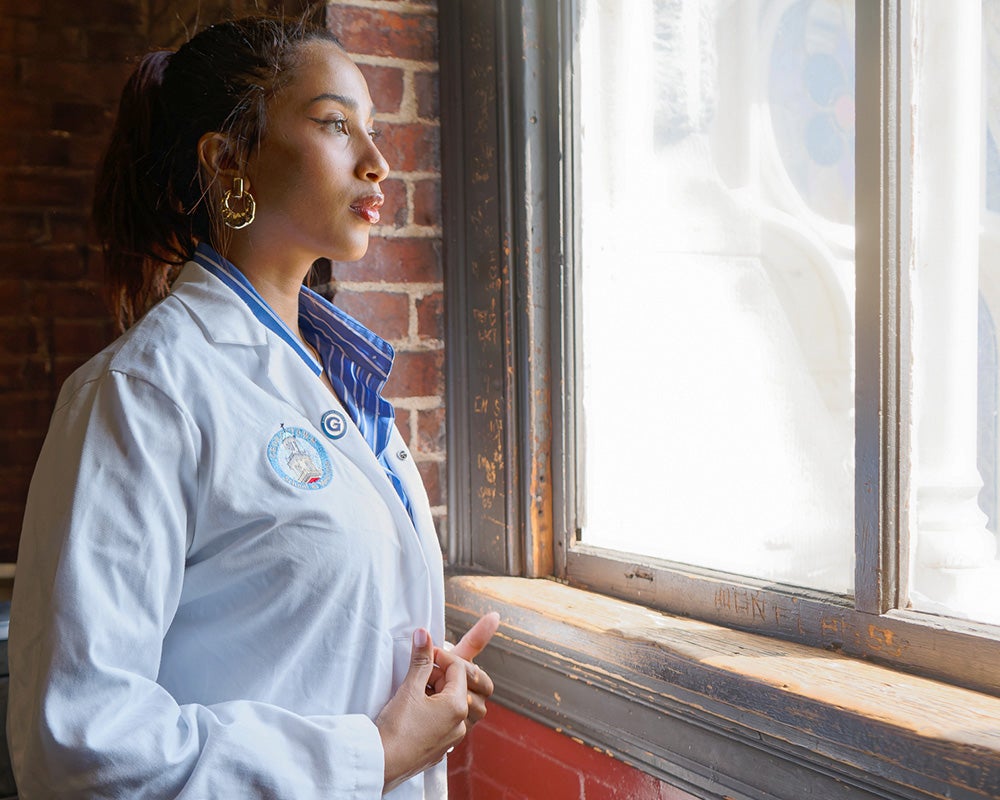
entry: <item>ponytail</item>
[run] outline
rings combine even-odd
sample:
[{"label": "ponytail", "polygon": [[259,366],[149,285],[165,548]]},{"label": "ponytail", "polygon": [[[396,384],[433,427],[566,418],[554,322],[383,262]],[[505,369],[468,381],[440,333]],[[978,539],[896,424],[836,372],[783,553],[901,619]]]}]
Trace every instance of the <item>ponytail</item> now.
[{"label": "ponytail", "polygon": [[267,101],[294,70],[297,48],[314,38],[341,45],[331,31],[312,23],[309,12],[296,22],[262,16],[216,24],[202,31],[175,52],[161,50],[144,55],[123,90],[113,134],[99,172],[93,206],[93,221],[104,253],[108,303],[121,331],[126,329],[166,294],[181,265],[192,257],[199,240],[225,250],[217,232],[222,229],[211,193],[215,175],[202,175],[197,146],[203,134],[216,131],[227,137],[233,164],[242,164],[265,135]]},{"label": "ponytail", "polygon": [[128,328],[151,305],[166,295],[175,267],[184,262],[193,248],[189,237],[179,236],[185,216],[172,206],[165,167],[164,141],[169,127],[161,98],[163,76],[173,52],[161,50],[150,53],[143,57],[123,90],[113,133],[97,179],[93,209],[94,224],[104,251],[107,299],[120,330]]}]

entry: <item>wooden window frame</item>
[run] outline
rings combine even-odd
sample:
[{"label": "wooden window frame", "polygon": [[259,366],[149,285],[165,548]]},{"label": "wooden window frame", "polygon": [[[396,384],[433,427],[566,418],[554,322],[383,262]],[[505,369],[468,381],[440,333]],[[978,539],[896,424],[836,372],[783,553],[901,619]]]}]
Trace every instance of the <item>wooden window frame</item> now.
[{"label": "wooden window frame", "polygon": [[[857,88],[857,140],[856,595],[849,599],[581,545],[575,533],[574,386],[565,359],[574,357],[578,331],[570,307],[577,273],[572,106],[574,106],[572,0],[440,0],[440,30],[447,365],[449,625],[460,630],[487,599],[506,616],[494,656],[486,656],[499,688],[498,698],[526,714],[564,726],[584,739],[706,798],[720,786],[712,762],[686,764],[676,744],[683,728],[625,747],[634,712],[630,686],[664,678],[655,659],[625,669],[619,656],[615,679],[595,680],[607,664],[608,637],[569,617],[558,625],[543,625],[550,658],[537,658],[543,643],[531,631],[541,612],[522,599],[543,591],[533,580],[512,591],[507,578],[469,578],[469,574],[546,578],[567,583],[590,603],[591,592],[708,623],[737,638],[750,632],[859,658],[858,668],[884,664],[886,681],[900,670],[924,677],[929,698],[937,680],[972,691],[955,702],[982,700],[991,710],[1000,694],[1000,642],[993,627],[899,609],[908,578],[900,552],[907,527],[908,371],[901,368],[908,339],[906,282],[900,279],[907,231],[900,209],[908,178],[898,151],[909,121],[898,96],[906,19],[906,0],[857,0],[857,75]],[[801,750],[815,734],[805,726],[780,733],[794,744],[792,752],[741,739],[726,790],[733,797],[794,797],[822,772],[861,793],[823,796],[930,797],[943,786],[965,798],[1000,794],[1000,744],[977,742],[979,767],[974,776],[902,770],[865,782],[875,766],[862,758],[803,763]],[[714,709],[712,721],[688,719],[722,737],[748,713],[773,722],[775,709],[750,697],[738,711]],[[792,771],[782,790],[758,784],[761,751]],[[868,730],[863,715],[831,712],[844,733],[835,746],[848,751],[852,735]],[[557,698],[582,694],[585,710],[570,720]],[[646,698],[652,713],[677,721],[670,702]],[[568,662],[591,672],[589,693],[567,667]],[[708,681],[702,665],[691,662],[688,669]],[[748,674],[743,691],[760,685]],[[958,759],[970,743],[955,742]],[[822,691],[811,699],[825,708]]]}]

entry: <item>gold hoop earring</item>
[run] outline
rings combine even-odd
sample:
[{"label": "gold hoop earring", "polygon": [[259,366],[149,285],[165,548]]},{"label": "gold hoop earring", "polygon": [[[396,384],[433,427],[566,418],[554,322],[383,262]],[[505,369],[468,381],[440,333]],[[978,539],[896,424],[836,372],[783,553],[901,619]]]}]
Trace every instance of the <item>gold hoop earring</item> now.
[{"label": "gold hoop earring", "polygon": [[[227,190],[223,198],[221,208],[221,216],[225,225],[234,229],[241,229],[246,227],[254,221],[255,215],[255,201],[249,190],[244,191],[243,178],[235,178],[233,189]],[[232,200],[242,201],[242,209],[234,210],[231,205]]]}]

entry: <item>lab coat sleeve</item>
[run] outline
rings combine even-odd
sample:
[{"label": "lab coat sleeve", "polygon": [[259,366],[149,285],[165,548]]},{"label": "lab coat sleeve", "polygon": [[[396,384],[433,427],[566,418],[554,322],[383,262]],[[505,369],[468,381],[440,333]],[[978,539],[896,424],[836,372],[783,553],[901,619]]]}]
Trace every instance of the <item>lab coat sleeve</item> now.
[{"label": "lab coat sleeve", "polygon": [[263,702],[234,701],[211,705],[180,705],[156,681],[163,638],[178,604],[199,489],[197,476],[202,443],[192,417],[164,392],[144,380],[111,371],[81,386],[56,411],[33,478],[27,507],[12,608],[8,734],[21,800],[44,797],[87,798],[199,798],[374,798],[382,795],[383,753],[375,724],[364,715],[302,716]]}]

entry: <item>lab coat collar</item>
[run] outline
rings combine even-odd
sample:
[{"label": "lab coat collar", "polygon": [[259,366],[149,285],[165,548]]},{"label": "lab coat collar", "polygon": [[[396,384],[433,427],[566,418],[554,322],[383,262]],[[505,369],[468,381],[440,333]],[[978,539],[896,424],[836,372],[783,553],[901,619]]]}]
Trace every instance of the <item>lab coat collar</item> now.
[{"label": "lab coat collar", "polygon": [[239,269],[206,243],[200,243],[196,249],[193,260],[226,285],[245,305],[257,321],[286,343],[316,376],[322,374],[322,366],[305,347],[297,334],[292,331],[263,298]]},{"label": "lab coat collar", "polygon": [[[257,350],[262,371],[258,381],[315,424],[319,424],[319,410],[341,407],[321,382],[308,374],[308,366],[298,354],[280,342],[272,326],[263,324],[253,312],[251,303],[234,302],[234,288],[215,270],[202,265],[202,259],[198,258],[185,265],[172,287],[172,295],[183,303],[209,338],[218,345],[251,347]],[[374,456],[371,448],[355,424],[351,425],[348,434],[333,444],[368,474],[393,507],[397,506],[409,524],[413,524],[405,505]],[[416,486],[412,480],[405,480],[394,470],[404,484],[404,491],[415,492]],[[394,454],[404,447],[401,437],[391,448]],[[395,432],[395,425],[389,425],[390,434]],[[232,274],[244,277],[233,267]]]},{"label": "lab coat collar", "polygon": [[199,264],[191,260],[184,266],[173,284],[171,294],[185,305],[211,340],[217,344],[257,347],[266,347],[268,343],[266,329],[250,314],[248,309],[233,302],[233,292],[219,279]]}]

